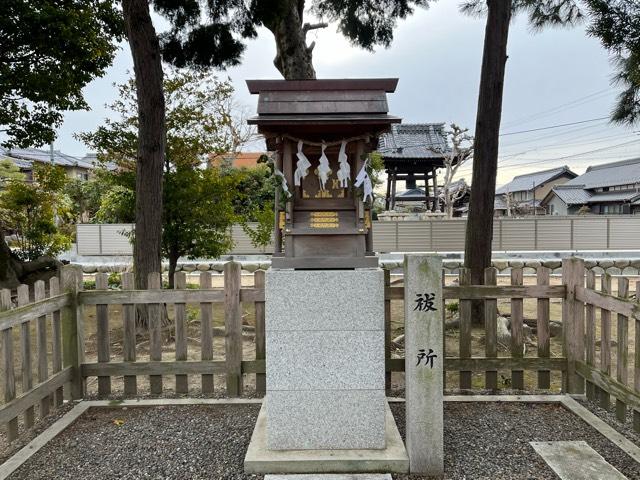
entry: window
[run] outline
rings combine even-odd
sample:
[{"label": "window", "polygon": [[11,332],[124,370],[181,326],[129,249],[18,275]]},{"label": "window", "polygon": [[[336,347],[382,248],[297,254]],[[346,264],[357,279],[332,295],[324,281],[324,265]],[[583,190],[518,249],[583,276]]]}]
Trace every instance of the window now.
[{"label": "window", "polygon": [[603,205],[601,208],[601,212],[604,214],[621,214],[622,212],[622,205],[618,204],[606,204],[608,205]]}]

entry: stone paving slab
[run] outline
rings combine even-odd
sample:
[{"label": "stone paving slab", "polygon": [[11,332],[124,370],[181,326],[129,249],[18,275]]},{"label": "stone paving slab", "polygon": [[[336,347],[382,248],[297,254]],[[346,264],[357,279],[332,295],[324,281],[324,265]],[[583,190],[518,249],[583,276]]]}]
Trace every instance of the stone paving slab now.
[{"label": "stone paving slab", "polygon": [[314,474],[302,474],[300,475],[266,475],[263,480],[392,480],[391,474],[324,474],[320,475]]},{"label": "stone paving slab", "polygon": [[597,452],[584,441],[558,441],[554,442],[529,442],[534,449],[554,471],[561,480],[624,480],[628,478],[610,464]]}]

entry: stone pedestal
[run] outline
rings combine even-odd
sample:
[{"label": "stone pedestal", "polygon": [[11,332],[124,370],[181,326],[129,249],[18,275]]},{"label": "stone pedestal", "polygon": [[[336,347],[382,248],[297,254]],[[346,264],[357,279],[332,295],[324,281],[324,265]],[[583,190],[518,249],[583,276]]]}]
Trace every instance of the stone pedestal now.
[{"label": "stone pedestal", "polygon": [[384,288],[383,273],[381,269],[309,271],[271,269],[266,273],[266,299],[267,447],[272,450],[317,449],[385,449],[384,320]]},{"label": "stone pedestal", "polygon": [[408,457],[385,398],[384,315],[384,277],[381,269],[350,270],[298,270],[272,269],[267,272],[265,289],[266,365],[267,392],[245,460],[245,473],[322,473],[407,472]]}]

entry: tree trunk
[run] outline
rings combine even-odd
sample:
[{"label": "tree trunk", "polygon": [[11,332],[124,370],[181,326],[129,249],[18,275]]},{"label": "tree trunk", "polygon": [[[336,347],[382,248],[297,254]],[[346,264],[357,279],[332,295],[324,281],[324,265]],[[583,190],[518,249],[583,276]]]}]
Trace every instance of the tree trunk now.
[{"label": "tree trunk", "polygon": [[[472,285],[484,285],[484,268],[491,266],[495,189],[497,172],[499,141],[499,134],[501,119],[504,81],[507,56],[507,46],[512,4],[512,0],[487,0],[488,10],[475,133],[472,187],[466,233],[465,250],[465,267],[470,269]],[[473,317],[478,323],[484,323],[482,302],[474,302]]]},{"label": "tree trunk", "polygon": [[274,34],[277,51],[274,61],[274,65],[286,80],[307,80],[317,78],[312,63],[312,56],[313,44],[307,47],[306,40],[307,29],[303,23],[304,0],[288,0],[286,7],[286,13],[265,26]]},{"label": "tree trunk", "polygon": [[63,264],[53,257],[44,256],[28,262],[23,261],[13,254],[10,249],[5,240],[5,235],[4,231],[0,230],[0,289],[6,288],[13,289],[22,284],[26,284],[31,285],[38,280],[47,280],[56,275],[58,268]]},{"label": "tree trunk", "polygon": [[[158,38],[151,19],[147,0],[122,0],[126,31],[133,58],[138,105],[138,151],[136,165],[136,192],[134,257],[135,281],[137,289],[146,289],[148,284],[148,273],[161,272],[162,198],[162,185],[166,138],[165,127],[165,103],[163,91],[163,76]],[[139,315],[146,316],[146,311],[138,309]],[[143,324],[148,324],[145,318],[138,320]]]},{"label": "tree trunk", "polygon": [[168,285],[170,289],[174,289],[174,279],[176,270],[177,262],[180,256],[172,251],[169,255],[168,278]]}]

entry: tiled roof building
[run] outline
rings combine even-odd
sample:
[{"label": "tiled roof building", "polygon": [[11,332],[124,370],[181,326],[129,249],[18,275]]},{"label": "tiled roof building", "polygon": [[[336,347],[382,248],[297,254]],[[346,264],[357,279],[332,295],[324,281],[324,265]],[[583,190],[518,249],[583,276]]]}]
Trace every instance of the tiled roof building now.
[{"label": "tiled roof building", "polygon": [[589,167],[586,172],[563,185],[556,187],[544,197],[543,204],[552,215],[569,215],[587,211],[593,214],[640,214],[640,158],[626,160]]}]

